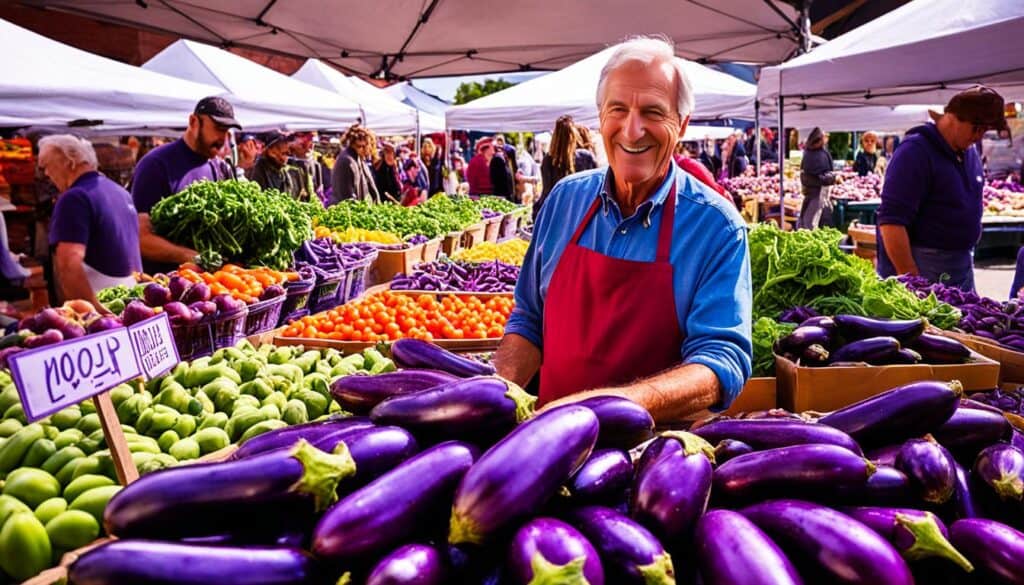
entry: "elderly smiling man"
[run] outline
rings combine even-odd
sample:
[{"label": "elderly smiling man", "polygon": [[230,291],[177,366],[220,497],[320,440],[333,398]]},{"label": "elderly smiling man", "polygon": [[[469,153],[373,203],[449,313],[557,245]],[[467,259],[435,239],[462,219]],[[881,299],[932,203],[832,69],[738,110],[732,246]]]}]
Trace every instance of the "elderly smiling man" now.
[{"label": "elderly smiling man", "polygon": [[611,167],[568,176],[555,186],[539,216],[515,294],[516,307],[494,361],[499,374],[523,386],[540,370],[540,404],[578,400],[599,394],[623,395],[646,407],[659,422],[670,422],[702,409],[727,407],[738,395],[751,370],[751,281],[745,227],[736,211],[723,198],[672,164],[673,148],[686,129],[694,101],[689,79],[668,42],[642,37],[622,44],[602,70],[597,92],[601,132]]}]

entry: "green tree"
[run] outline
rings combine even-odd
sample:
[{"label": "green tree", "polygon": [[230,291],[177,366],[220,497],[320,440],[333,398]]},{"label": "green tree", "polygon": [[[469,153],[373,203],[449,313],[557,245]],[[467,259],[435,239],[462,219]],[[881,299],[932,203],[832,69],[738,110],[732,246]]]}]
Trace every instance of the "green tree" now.
[{"label": "green tree", "polygon": [[852,134],[848,132],[834,132],[829,134],[829,142],[827,146],[833,160],[845,160],[850,158],[850,149]]},{"label": "green tree", "polygon": [[487,78],[482,84],[478,82],[465,82],[459,85],[456,92],[454,100],[454,104],[459,105],[467,103],[484,96],[492,94],[517,84],[501,79],[491,79]]}]

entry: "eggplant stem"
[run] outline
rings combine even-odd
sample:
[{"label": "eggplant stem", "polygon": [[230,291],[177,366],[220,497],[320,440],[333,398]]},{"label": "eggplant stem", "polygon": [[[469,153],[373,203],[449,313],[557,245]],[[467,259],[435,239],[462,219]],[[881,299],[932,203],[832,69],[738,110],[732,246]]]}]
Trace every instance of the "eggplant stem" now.
[{"label": "eggplant stem", "polygon": [[453,508],[450,522],[448,542],[453,545],[458,544],[470,543],[480,545],[484,540],[484,536],[470,518],[464,518],[462,514],[457,510]]},{"label": "eggplant stem", "polygon": [[351,585],[352,581],[352,577],[350,572],[346,572],[341,575],[335,585]]},{"label": "eggplant stem", "polygon": [[502,379],[507,385],[508,389],[505,396],[513,401],[516,405],[515,413],[517,425],[532,418],[535,414],[535,404],[538,398],[528,393],[516,384],[510,381]]},{"label": "eggplant stem", "polygon": [[307,494],[313,497],[316,511],[320,512],[326,509],[338,500],[336,489],[341,480],[355,474],[356,465],[344,443],[340,441],[333,453],[327,453],[318,449],[305,440],[301,440],[291,449],[291,455],[301,463],[304,470],[302,475],[291,489],[299,493]]},{"label": "eggplant stem", "polygon": [[703,438],[695,434],[683,431],[665,431],[660,434],[660,436],[677,440],[683,446],[683,455],[686,456],[703,453],[713,465],[716,461],[713,446]]},{"label": "eggplant stem", "polygon": [[635,567],[643,579],[644,585],[676,585],[676,580],[674,574],[674,569],[671,557],[668,552],[663,552],[656,557],[651,564]]},{"label": "eggplant stem", "polygon": [[1024,495],[1024,481],[1019,475],[1003,475],[1001,478],[992,480],[993,487],[1001,499],[1005,499],[1021,500]]},{"label": "eggplant stem", "polygon": [[533,573],[533,577],[527,585],[591,585],[583,573],[586,557],[581,556],[564,565],[556,565],[545,559],[541,553],[537,551],[531,560],[531,566]]},{"label": "eggplant stem", "polygon": [[915,518],[904,514],[896,513],[895,518],[897,523],[912,535],[914,544],[909,548],[901,552],[907,560],[914,561],[929,557],[939,557],[949,559],[967,572],[971,572],[975,569],[971,562],[954,547],[941,532],[933,516],[929,514],[922,518]]}]

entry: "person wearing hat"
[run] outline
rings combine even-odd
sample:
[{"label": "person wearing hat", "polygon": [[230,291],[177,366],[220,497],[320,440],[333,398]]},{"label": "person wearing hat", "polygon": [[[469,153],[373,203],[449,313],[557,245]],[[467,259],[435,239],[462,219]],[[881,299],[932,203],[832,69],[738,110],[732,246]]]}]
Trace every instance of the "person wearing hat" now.
[{"label": "person wearing hat", "polygon": [[397,153],[394,145],[388,142],[383,142],[380,151],[380,156],[373,164],[376,189],[382,201],[387,200],[398,202],[401,196],[402,190]]},{"label": "person wearing hat", "polygon": [[469,185],[469,194],[474,197],[493,194],[494,188],[492,181],[490,167],[495,154],[493,139],[489,137],[482,138],[476,143],[475,154],[470,160],[466,168],[466,179]]},{"label": "person wearing hat", "polygon": [[183,263],[192,261],[198,254],[195,250],[171,242],[154,233],[150,219],[150,211],[160,201],[183,190],[192,183],[201,180],[221,181],[233,178],[231,171],[217,157],[224,145],[231,128],[242,128],[234,116],[233,106],[224,99],[219,97],[208,97],[199,101],[188,120],[188,126],[181,138],[150,151],[136,164],[131,183],[131,194],[139,219],[139,237],[143,266],[150,274],[173,270]]},{"label": "person wearing hat", "polygon": [[255,164],[257,158],[262,152],[263,146],[255,134],[250,133],[246,133],[241,135],[238,141],[237,148],[238,156],[236,164],[236,168],[247,173]]},{"label": "person wearing hat", "polygon": [[305,188],[306,182],[302,170],[288,165],[292,146],[292,134],[280,131],[270,131],[262,135],[261,139],[265,145],[264,149],[247,177],[258,184],[264,189],[274,189],[287,194],[299,200],[307,200],[309,196]]},{"label": "person wearing hat", "polygon": [[921,275],[934,282],[941,282],[969,291],[974,289],[973,250],[981,235],[983,173],[979,150],[975,147],[987,130],[1009,131],[1004,115],[1004,100],[997,92],[984,86],[977,86],[953,96],[942,113],[929,112],[934,122],[911,129],[897,147],[887,168],[877,216],[878,272],[883,277],[902,274]]}]

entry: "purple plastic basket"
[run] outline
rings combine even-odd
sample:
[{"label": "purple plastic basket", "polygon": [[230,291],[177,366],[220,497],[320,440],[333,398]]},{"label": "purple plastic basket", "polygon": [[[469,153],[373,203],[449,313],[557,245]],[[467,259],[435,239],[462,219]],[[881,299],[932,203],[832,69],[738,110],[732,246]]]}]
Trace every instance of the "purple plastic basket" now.
[{"label": "purple plastic basket", "polygon": [[211,325],[208,321],[195,325],[171,325],[172,333],[178,352],[180,360],[184,361],[212,355],[213,351],[213,342]]},{"label": "purple plastic basket", "polygon": [[366,289],[368,272],[378,257],[378,252],[374,252],[366,256],[363,261],[348,270],[346,276],[343,290],[339,292],[339,306],[360,296]]},{"label": "purple plastic basket", "polygon": [[258,302],[249,306],[244,328],[245,335],[248,336],[257,334],[272,330],[276,327],[281,314],[286,297],[284,294],[280,296]]},{"label": "purple plastic basket", "polygon": [[215,349],[234,346],[240,341],[246,337],[245,330],[245,325],[249,310],[247,306],[238,312],[225,317],[215,319],[212,325],[213,333],[213,343]]},{"label": "purple plastic basket", "polygon": [[300,312],[306,310],[313,289],[316,283],[314,279],[304,281],[296,281],[286,284],[286,289],[287,293],[281,309],[278,325],[284,325],[291,316]]},{"label": "purple plastic basket", "polygon": [[310,313],[308,309],[304,308],[290,313],[283,316],[280,322],[280,325],[285,325],[298,320],[309,315]]},{"label": "purple plastic basket", "polygon": [[343,271],[323,279],[318,279],[316,284],[310,294],[308,305],[311,311],[316,313],[331,309],[338,305],[338,290],[345,279],[345,272]]}]

